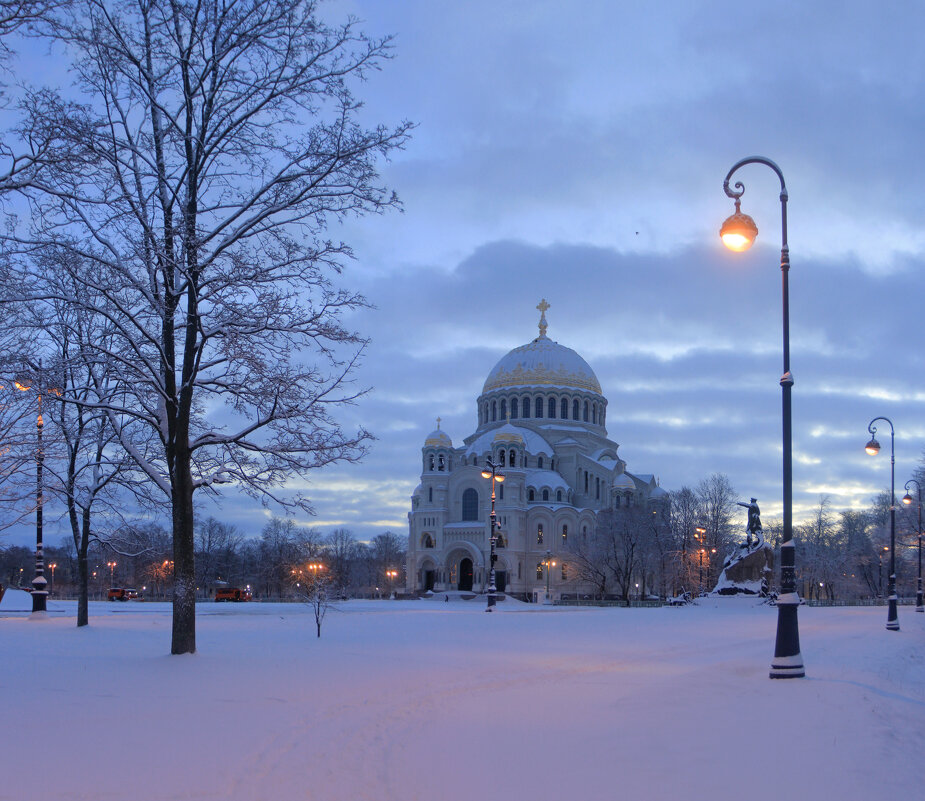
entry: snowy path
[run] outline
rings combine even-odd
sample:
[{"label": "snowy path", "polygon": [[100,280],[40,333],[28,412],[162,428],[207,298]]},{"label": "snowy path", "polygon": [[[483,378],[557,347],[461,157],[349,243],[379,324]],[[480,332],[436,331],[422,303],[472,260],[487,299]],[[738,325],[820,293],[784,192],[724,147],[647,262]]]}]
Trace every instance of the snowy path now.
[{"label": "snowy path", "polygon": [[89,630],[76,630],[69,603],[43,622],[0,610],[0,679],[5,725],[0,799],[27,798],[38,785],[42,796],[60,799],[212,799],[252,801],[274,797],[354,801],[500,799],[772,799],[807,796],[864,801],[879,797],[917,797],[925,739],[925,616],[901,608],[901,633],[885,632],[885,609],[800,609],[800,625],[807,680],[768,680],[777,612],[749,601],[721,599],[682,609],[552,609],[511,604],[491,616],[470,603],[351,602],[329,613],[319,642],[308,608],[293,605],[201,606],[198,655],[169,657],[170,609],[159,604],[93,605]]}]

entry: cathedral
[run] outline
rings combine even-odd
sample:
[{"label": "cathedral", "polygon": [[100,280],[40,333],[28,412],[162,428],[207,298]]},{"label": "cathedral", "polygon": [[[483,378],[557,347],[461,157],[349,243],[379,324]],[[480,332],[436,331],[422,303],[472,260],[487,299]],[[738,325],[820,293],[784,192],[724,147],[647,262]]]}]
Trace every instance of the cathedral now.
[{"label": "cathedral", "polygon": [[411,498],[406,591],[417,595],[429,592],[487,592],[490,579],[490,519],[492,480],[482,475],[489,458],[503,476],[503,482],[494,482],[497,525],[495,583],[498,593],[533,602],[580,597],[594,591],[569,564],[569,549],[577,537],[587,539],[601,510],[667,503],[668,496],[651,475],[629,473],[606,429],[607,402],[594,371],[578,353],[547,337],[546,311],[551,307],[543,300],[540,304],[539,337],[507,353],[490,371],[476,404],[477,429],[457,447],[440,425],[427,437],[422,448],[421,479]]}]

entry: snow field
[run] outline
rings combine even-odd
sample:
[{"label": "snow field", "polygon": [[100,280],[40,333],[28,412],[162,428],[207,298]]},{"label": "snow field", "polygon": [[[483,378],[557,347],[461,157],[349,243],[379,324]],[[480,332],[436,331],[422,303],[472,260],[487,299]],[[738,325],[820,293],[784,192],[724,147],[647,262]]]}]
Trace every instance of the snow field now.
[{"label": "snow field", "polygon": [[800,608],[800,628],[806,680],[768,680],[777,611],[748,599],[707,599],[692,607],[649,609],[548,608],[505,601],[489,616],[481,601],[347,602],[329,611],[318,641],[310,608],[293,604],[203,604],[199,607],[197,655],[169,656],[171,614],[167,604],[91,604],[91,627],[76,630],[73,602],[50,602],[46,620],[32,620],[11,593],[0,604],[0,677],[5,721],[0,799],[27,797],[37,785],[44,796],[60,799],[214,799],[250,801],[279,797],[342,801],[502,799],[775,799],[808,795],[843,800],[918,796],[925,734],[925,616],[900,608],[900,633],[885,631],[886,608]]}]

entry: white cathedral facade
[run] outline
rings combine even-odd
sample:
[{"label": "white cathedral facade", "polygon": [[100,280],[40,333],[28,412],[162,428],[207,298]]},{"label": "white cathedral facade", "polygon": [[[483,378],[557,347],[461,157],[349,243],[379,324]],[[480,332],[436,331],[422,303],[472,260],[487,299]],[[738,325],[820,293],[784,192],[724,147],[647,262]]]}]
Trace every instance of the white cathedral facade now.
[{"label": "white cathedral facade", "polygon": [[477,402],[477,429],[456,446],[440,426],[427,437],[422,449],[421,480],[412,496],[405,591],[416,594],[430,592],[486,592],[489,585],[491,480],[481,474],[489,458],[504,475],[504,483],[496,483],[496,515],[500,528],[496,545],[496,585],[498,592],[531,601],[544,600],[548,583],[550,599],[577,597],[594,590],[580,579],[574,563],[569,565],[569,543],[594,531],[597,513],[604,509],[667,503],[667,495],[652,475],[630,473],[618,453],[618,444],[608,438],[606,427],[607,400],[591,367],[577,352],[546,337],[545,300],[540,303],[539,336],[505,355],[489,373]]}]

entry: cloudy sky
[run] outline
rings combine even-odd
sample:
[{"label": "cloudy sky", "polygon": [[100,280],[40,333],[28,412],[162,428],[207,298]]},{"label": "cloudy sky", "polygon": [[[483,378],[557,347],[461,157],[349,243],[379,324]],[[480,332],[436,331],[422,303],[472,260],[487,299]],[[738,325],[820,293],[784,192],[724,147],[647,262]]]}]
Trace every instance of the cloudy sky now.
[{"label": "cloudy sky", "polygon": [[[550,302],[548,336],[579,352],[595,370],[608,401],[608,432],[633,472],[654,473],[667,490],[694,484],[714,472],[726,473],[742,497],[757,496],[767,517],[781,512],[781,332],[779,180],[770,169],[753,164],[735,176],[747,186],[742,205],[760,227],[758,243],[746,255],[725,252],[717,231],[734,206],[721,189],[727,170],[743,156],[764,155],[781,165],[789,192],[795,515],[798,520],[827,494],[836,509],[860,507],[889,485],[889,425],[879,429],[885,449],[876,460],[863,453],[870,418],[884,414],[895,423],[897,486],[908,478],[925,448],[920,320],[925,223],[925,50],[920,45],[925,9],[919,2],[669,2],[665,0],[466,0],[336,0],[321,7],[330,22],[354,13],[370,35],[395,35],[394,57],[360,89],[368,119],[391,124],[407,118],[418,124],[411,144],[382,170],[404,203],[404,213],[353,222],[332,232],[354,245],[356,257],[344,277],[376,306],[351,321],[374,339],[356,379],[372,392],[342,417],[347,425],[363,424],[379,437],[364,464],[328,469],[309,478],[317,514],[310,523],[326,531],[344,525],[363,539],[390,528],[401,533],[420,472],[420,449],[437,416],[456,445],[476,428],[475,400],[490,369],[507,351],[536,337],[539,299]],[[265,511],[231,494],[219,509],[202,509],[258,533]]]}]

